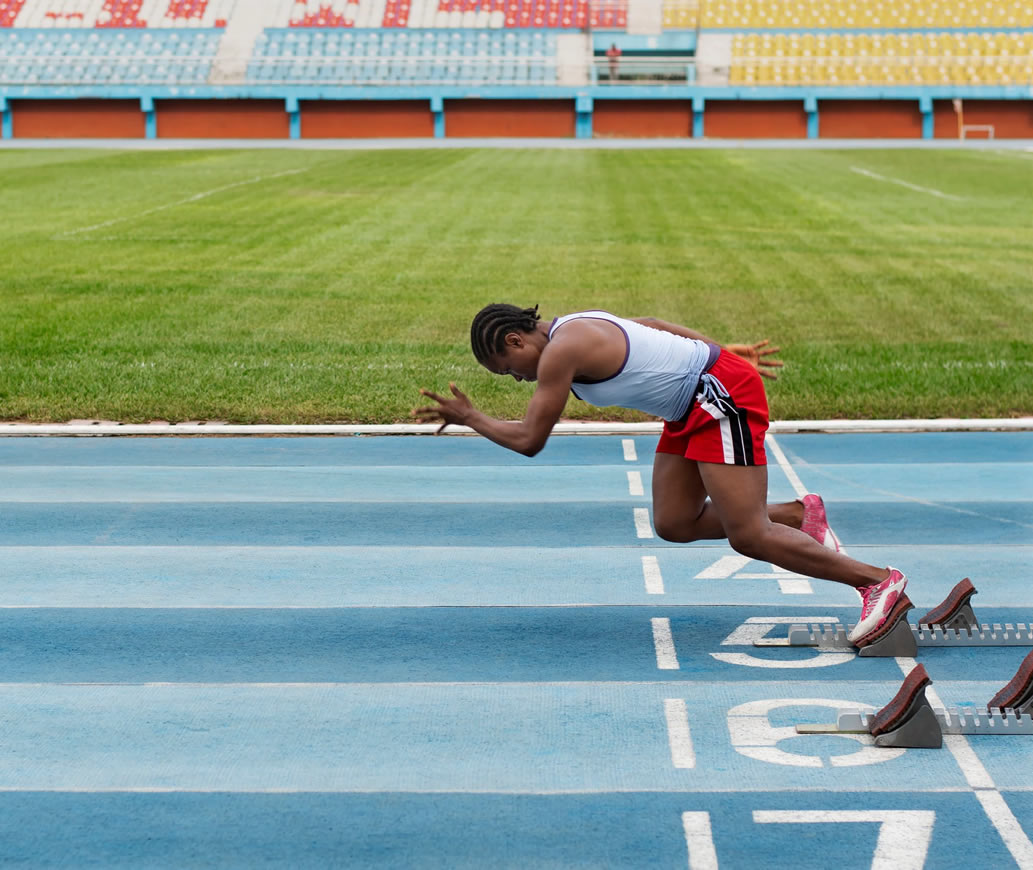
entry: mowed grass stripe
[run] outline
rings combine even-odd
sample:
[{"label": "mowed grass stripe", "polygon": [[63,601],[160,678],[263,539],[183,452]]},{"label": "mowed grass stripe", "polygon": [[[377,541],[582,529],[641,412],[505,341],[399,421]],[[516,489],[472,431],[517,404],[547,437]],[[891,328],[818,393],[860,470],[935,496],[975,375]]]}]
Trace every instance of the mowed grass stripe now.
[{"label": "mowed grass stripe", "polygon": [[[1033,320],[1033,257],[1028,209],[1029,166],[1006,155],[950,151],[557,151],[529,149],[365,152],[229,151],[123,152],[4,152],[0,157],[0,209],[14,215],[0,288],[7,317],[0,321],[0,419],[222,419],[237,422],[395,421],[407,418],[420,386],[443,389],[454,379],[490,414],[520,415],[531,389],[493,378],[476,366],[466,344],[470,318],[486,302],[539,303],[546,315],[595,306],[630,315],[653,314],[690,325],[726,342],[770,338],[781,345],[788,368],[768,392],[775,418],[855,416],[997,416],[1033,412],[1033,345],[1024,326]],[[247,179],[292,169],[306,171],[235,188],[63,240],[58,235]],[[965,198],[957,202],[874,181],[849,170],[853,165]],[[572,400],[567,416],[641,419],[633,412],[594,409]]]}]

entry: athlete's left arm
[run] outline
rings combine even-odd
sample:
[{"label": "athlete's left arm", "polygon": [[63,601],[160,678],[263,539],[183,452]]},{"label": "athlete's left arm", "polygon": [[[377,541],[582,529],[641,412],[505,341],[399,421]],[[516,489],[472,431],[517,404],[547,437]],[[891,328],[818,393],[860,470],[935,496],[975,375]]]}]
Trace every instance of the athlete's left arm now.
[{"label": "athlete's left arm", "polygon": [[449,424],[466,425],[499,445],[530,457],[536,455],[544,446],[553,428],[560,418],[567,401],[576,369],[570,349],[559,341],[549,345],[543,352],[539,362],[537,387],[522,421],[502,421],[481,412],[473,404],[453,383],[450,388],[454,398],[443,397],[427,390],[419,392],[437,402],[437,406],[418,408],[413,413],[423,422],[442,422],[438,434]]},{"label": "athlete's left arm", "polygon": [[[768,347],[770,341],[766,339],[752,344],[730,344],[722,345],[725,349],[751,363],[761,375],[773,379],[778,377],[771,369],[783,367],[784,363],[776,359],[766,358],[780,351],[780,347]],[[631,319],[646,326],[684,337],[714,344],[719,343],[689,328],[651,317],[631,318]]]}]

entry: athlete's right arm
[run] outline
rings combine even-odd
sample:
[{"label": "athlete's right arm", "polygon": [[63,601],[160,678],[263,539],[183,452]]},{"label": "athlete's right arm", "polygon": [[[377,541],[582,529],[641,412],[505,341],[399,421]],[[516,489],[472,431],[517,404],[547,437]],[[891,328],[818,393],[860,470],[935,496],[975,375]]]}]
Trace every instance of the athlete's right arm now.
[{"label": "athlete's right arm", "polygon": [[553,341],[543,351],[539,362],[537,385],[523,420],[514,422],[501,421],[484,414],[472,406],[464,422],[474,430],[498,444],[526,456],[533,456],[542,450],[555,425],[559,420],[566,405],[576,371],[576,343]]},{"label": "athlete's right arm", "polygon": [[542,352],[537,371],[537,385],[523,420],[514,422],[498,420],[478,410],[454,384],[449,384],[454,398],[443,397],[427,390],[421,390],[422,394],[436,401],[439,405],[419,408],[412,412],[423,422],[442,422],[439,433],[449,424],[466,425],[498,444],[527,456],[534,456],[543,448],[566,404],[576,370],[578,341],[565,340],[551,342]]}]

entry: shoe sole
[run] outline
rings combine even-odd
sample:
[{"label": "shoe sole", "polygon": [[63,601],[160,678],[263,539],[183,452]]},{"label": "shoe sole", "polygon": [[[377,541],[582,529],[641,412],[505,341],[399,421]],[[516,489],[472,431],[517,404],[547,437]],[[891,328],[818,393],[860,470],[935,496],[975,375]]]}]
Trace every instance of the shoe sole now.
[{"label": "shoe sole", "polygon": [[881,625],[856,640],[851,641],[858,649],[871,645],[889,633],[896,624],[900,617],[914,607],[906,592],[902,592]]},{"label": "shoe sole", "polygon": [[[874,633],[887,624],[889,617],[896,609],[901,597],[906,597],[906,591],[907,578],[903,577],[901,581],[897,584],[898,598],[882,620],[874,626],[861,634],[856,635],[852,632],[847,637],[848,640],[856,645],[858,639],[862,639]],[[890,594],[893,589],[887,590]],[[856,625],[854,631],[856,632]]]}]

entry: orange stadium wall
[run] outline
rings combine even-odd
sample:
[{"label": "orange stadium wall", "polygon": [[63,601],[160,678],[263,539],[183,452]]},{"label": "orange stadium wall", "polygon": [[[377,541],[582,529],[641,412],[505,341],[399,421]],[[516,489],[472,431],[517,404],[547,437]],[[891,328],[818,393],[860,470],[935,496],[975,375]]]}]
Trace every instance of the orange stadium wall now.
[{"label": "orange stadium wall", "polygon": [[127,100],[93,99],[41,100],[11,100],[12,131],[15,138],[143,138],[145,134],[145,117],[141,111],[139,99]]},{"label": "orange stadium wall", "polygon": [[917,100],[823,100],[818,103],[820,138],[922,138],[922,117]]},{"label": "orange stadium wall", "polygon": [[283,100],[238,99],[218,100],[188,100],[155,100],[155,110],[157,121],[157,137],[162,138],[243,138],[289,138],[289,119]]},{"label": "orange stadium wall", "polygon": [[[964,125],[992,125],[995,138],[1010,138],[1033,139],[1033,100],[965,100],[962,105]],[[934,134],[936,138],[958,138],[959,134],[957,113],[955,113],[952,100],[935,100],[934,105]],[[987,138],[987,131],[971,131],[968,135],[973,138]]]},{"label": "orange stadium wall", "polygon": [[544,100],[444,100],[444,111],[446,136],[457,138],[480,137],[573,137],[575,133],[575,102],[571,100]]},{"label": "orange stadium wall", "polygon": [[807,117],[802,100],[784,101],[730,101],[708,100],[705,105],[704,130],[706,138],[807,138]]},{"label": "orange stadium wall", "polygon": [[691,102],[680,100],[595,100],[592,119],[594,137],[605,137],[687,138],[692,135],[693,116]]},{"label": "orange stadium wall", "polygon": [[[292,131],[286,99],[154,99],[152,116],[144,113],[140,99],[6,99],[3,135],[18,138],[143,138],[149,134],[164,138],[241,138],[288,139]],[[308,138],[432,137],[443,132],[448,137],[573,137],[577,131],[576,101],[572,99],[514,100],[449,99],[438,103],[437,115],[430,100],[299,100],[293,134]],[[923,117],[918,100],[865,100],[827,99],[817,101],[818,131],[820,138],[922,138]],[[694,130],[691,100],[596,99],[590,105],[592,134],[598,137],[689,138]],[[803,101],[706,100],[703,131],[708,138],[806,138],[808,117]],[[1033,138],[1033,100],[966,99],[963,104],[965,125],[992,125],[996,139]],[[957,118],[950,99],[932,100],[932,134],[937,138],[958,138]],[[971,131],[971,137],[986,137],[986,131]]]},{"label": "orange stadium wall", "polygon": [[300,101],[301,133],[302,138],[393,138],[434,137],[434,121],[428,100],[410,101],[329,101]]}]

